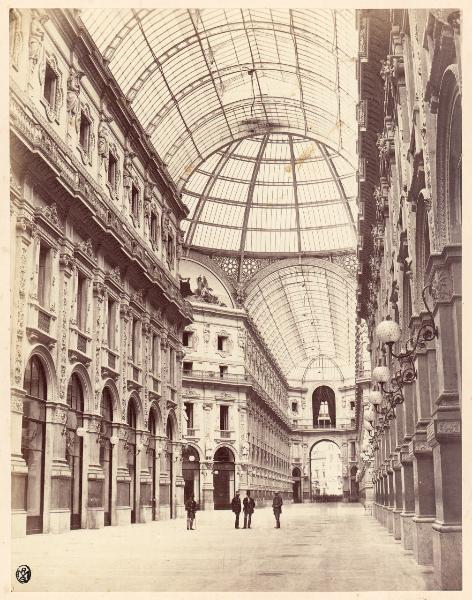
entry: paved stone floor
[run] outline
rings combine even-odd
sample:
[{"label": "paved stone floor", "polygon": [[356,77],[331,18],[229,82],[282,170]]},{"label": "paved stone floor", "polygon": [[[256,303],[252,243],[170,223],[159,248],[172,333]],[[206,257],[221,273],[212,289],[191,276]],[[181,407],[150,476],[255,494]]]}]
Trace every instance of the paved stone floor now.
[{"label": "paved stone floor", "polygon": [[[252,530],[234,529],[232,512],[226,511],[200,512],[197,516],[197,530],[187,531],[184,519],[93,530],[77,530],[66,534],[30,536],[12,541],[13,590],[26,591],[219,591],[327,591],[434,590],[432,569],[416,566],[411,553],[405,552],[373,517],[366,515],[362,506],[355,504],[305,504],[284,506],[281,529],[275,529],[271,508],[256,509]],[[32,578],[28,584],[18,584],[14,576],[17,565],[26,563],[32,569]]]}]

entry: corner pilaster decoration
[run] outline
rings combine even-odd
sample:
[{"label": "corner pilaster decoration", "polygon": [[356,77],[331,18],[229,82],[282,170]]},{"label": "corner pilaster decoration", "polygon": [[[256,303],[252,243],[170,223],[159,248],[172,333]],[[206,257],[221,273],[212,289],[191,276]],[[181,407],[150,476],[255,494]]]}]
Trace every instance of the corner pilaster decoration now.
[{"label": "corner pilaster decoration", "polygon": [[38,9],[33,9],[32,14],[32,18],[30,27],[29,48],[30,71],[32,75],[36,66],[41,61],[42,55],[44,35],[45,34],[44,25],[49,19],[48,15],[41,13]]},{"label": "corner pilaster decoration", "polygon": [[67,86],[66,109],[68,116],[68,123],[69,127],[74,127],[77,133],[79,132],[80,124],[81,101],[80,100],[81,84],[80,86],[81,79],[85,76],[84,72],[76,70],[74,66],[70,66],[69,75],[67,81]]}]

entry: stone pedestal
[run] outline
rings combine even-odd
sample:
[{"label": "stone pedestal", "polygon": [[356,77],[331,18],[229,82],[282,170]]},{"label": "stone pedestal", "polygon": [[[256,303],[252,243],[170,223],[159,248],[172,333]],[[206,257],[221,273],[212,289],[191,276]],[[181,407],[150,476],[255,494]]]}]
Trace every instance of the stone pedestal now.
[{"label": "stone pedestal", "polygon": [[26,511],[12,511],[11,516],[11,537],[14,538],[24,537],[26,534]]},{"label": "stone pedestal", "polygon": [[461,502],[462,498],[461,475],[461,445],[460,440],[461,424],[456,412],[457,420],[452,420],[453,412],[449,411],[445,414],[438,413],[437,417],[428,428],[428,442],[432,448],[434,468],[436,505],[436,520],[432,527],[433,553],[433,563],[436,583],[441,590],[460,590],[462,586],[462,571],[461,567],[462,545],[462,509]]},{"label": "stone pedestal", "polygon": [[462,590],[462,526],[442,526],[435,522],[432,527],[432,548],[435,579],[436,583],[441,590]]},{"label": "stone pedestal", "polygon": [[401,538],[402,546],[404,550],[413,550],[413,524],[412,520],[415,514],[403,511],[400,515]]},{"label": "stone pedestal", "polygon": [[396,507],[393,511],[393,529],[392,533],[395,540],[400,540],[401,538],[401,513],[402,513],[401,509],[396,509]]},{"label": "stone pedestal", "polygon": [[426,441],[423,441],[423,436],[416,434],[417,438],[410,443],[410,455],[414,454],[413,466],[415,498],[415,515],[413,519],[413,550],[417,563],[421,565],[427,565],[432,564],[432,525],[435,520],[435,506],[434,473],[432,452]]},{"label": "stone pedestal", "polygon": [[412,534],[413,548],[412,548],[416,562],[420,565],[431,565],[433,556],[432,539],[432,525],[434,522],[434,517],[423,517],[415,515],[412,520]]},{"label": "stone pedestal", "polygon": [[96,529],[104,527],[104,509],[100,507],[97,508],[89,507],[86,512],[86,527],[89,529]]},{"label": "stone pedestal", "polygon": [[170,519],[171,514],[170,503],[170,482],[167,474],[161,474],[159,484],[159,509],[158,507],[159,520],[163,520]]},{"label": "stone pedestal", "polygon": [[123,525],[130,525],[131,523],[131,507],[116,507],[116,525],[120,526]]},{"label": "stone pedestal", "polygon": [[50,511],[49,520],[49,533],[62,533],[70,530],[70,516],[71,514],[69,509],[55,509]]},{"label": "stone pedestal", "polygon": [[402,547],[406,550],[413,550],[413,544],[412,521],[414,514],[415,506],[414,483],[413,463],[412,459],[407,452],[400,452],[402,487],[402,501],[403,509],[400,515],[400,521],[401,539]]},{"label": "stone pedestal", "polygon": [[393,524],[394,518],[393,511],[394,511],[393,507],[387,507],[386,514],[387,512],[386,525],[387,529],[390,534],[393,534]]},{"label": "stone pedestal", "polygon": [[152,521],[152,506],[142,506],[140,507],[139,516],[139,522],[142,523],[148,523]]},{"label": "stone pedestal", "polygon": [[11,536],[14,538],[26,536],[26,496],[28,467],[21,453],[22,422],[23,414],[23,404],[24,390],[12,390],[10,419],[11,469]]}]

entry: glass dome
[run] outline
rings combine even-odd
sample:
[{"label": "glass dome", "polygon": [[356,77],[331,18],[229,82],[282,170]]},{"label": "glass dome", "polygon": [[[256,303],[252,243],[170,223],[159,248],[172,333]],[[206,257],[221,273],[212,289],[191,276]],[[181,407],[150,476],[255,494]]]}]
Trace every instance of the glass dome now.
[{"label": "glass dome", "polygon": [[322,142],[288,133],[267,133],[248,137],[229,144],[214,153],[195,170],[183,188],[183,199],[191,211],[183,227],[186,233],[186,243],[197,248],[215,249],[248,253],[283,253],[316,252],[352,249],[356,243],[356,231],[355,224],[357,220],[355,171],[346,159]]}]

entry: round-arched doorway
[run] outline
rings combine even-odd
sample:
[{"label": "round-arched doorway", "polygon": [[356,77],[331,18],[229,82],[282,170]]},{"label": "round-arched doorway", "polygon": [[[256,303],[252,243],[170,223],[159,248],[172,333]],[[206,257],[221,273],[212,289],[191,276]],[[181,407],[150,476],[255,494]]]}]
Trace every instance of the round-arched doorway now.
[{"label": "round-arched doorway", "polygon": [[164,505],[168,501],[169,509],[169,517],[173,519],[174,513],[174,492],[173,469],[173,443],[172,443],[174,434],[173,430],[172,421],[169,415],[166,425],[166,438],[164,450],[164,469],[167,474],[169,482],[167,488],[168,493],[164,499]]},{"label": "round-arched doorway", "polygon": [[187,502],[193,494],[195,500],[199,505],[200,501],[200,467],[199,454],[197,450],[191,446],[185,447],[182,452],[182,470],[184,481],[184,502]]},{"label": "round-arched doorway", "polygon": [[36,356],[32,356],[26,368],[24,378],[24,389],[26,393],[23,404],[22,431],[21,451],[28,468],[26,480],[25,498],[27,516],[26,521],[26,534],[42,533],[43,529],[44,489],[44,470],[46,439],[45,423],[47,394],[47,383],[46,376],[42,361]]},{"label": "round-arched doorway", "polygon": [[221,447],[215,452],[213,468],[214,506],[215,510],[222,509],[227,509],[231,507],[231,500],[235,492],[235,460],[233,452],[228,447]]},{"label": "round-arched doorway", "polygon": [[[112,461],[113,449],[111,442],[113,417],[113,399],[109,388],[105,387],[102,392],[100,408],[101,422],[99,440],[100,449],[99,452],[99,461],[102,468],[104,477],[103,484],[103,498],[94,495],[93,505],[103,505],[104,509],[104,525],[107,526],[111,525],[112,506],[112,495],[113,465]],[[89,481],[89,505],[91,501],[90,489],[95,492],[95,485],[90,486]]]},{"label": "round-arched doorway", "polygon": [[70,524],[70,529],[78,529],[81,527],[82,499],[82,478],[83,456],[83,437],[78,435],[78,429],[83,427],[84,396],[81,382],[77,374],[73,373],[69,381],[67,392],[67,403],[69,407],[66,425],[66,459],[69,465],[71,473]]},{"label": "round-arched doorway", "polygon": [[137,516],[136,511],[136,491],[137,484],[136,461],[136,439],[137,413],[134,399],[130,398],[128,402],[127,414],[128,436],[126,445],[127,453],[127,463],[130,480],[130,496],[131,518],[131,523],[136,523]]},{"label": "round-arched doorway", "polygon": [[317,502],[342,500],[343,492],[342,463],[341,451],[339,447],[335,442],[328,440],[323,440],[314,444],[310,452],[310,488],[311,500]]},{"label": "round-arched doorway", "polygon": [[151,481],[149,502],[150,502],[152,508],[151,515],[152,520],[156,520],[157,516],[157,499],[156,462],[156,447],[157,425],[158,420],[155,407],[154,406],[149,410],[148,424],[148,428],[150,436],[146,454],[147,463]]},{"label": "round-arched doorway", "polygon": [[296,467],[292,469],[293,489],[293,503],[302,503],[301,490],[301,473],[300,468]]}]

